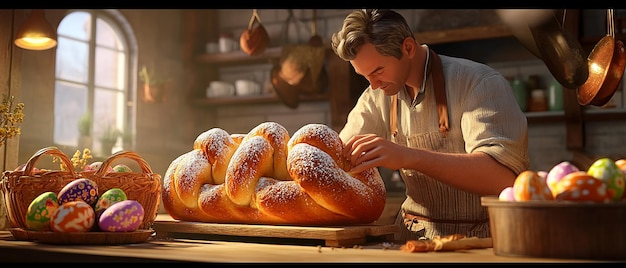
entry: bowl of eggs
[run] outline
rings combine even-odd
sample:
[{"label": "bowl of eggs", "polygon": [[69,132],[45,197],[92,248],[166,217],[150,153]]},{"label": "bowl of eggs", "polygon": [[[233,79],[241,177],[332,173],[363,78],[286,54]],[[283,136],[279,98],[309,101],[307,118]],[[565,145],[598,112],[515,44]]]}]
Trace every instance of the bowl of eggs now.
[{"label": "bowl of eggs", "polygon": [[557,164],[548,171],[537,171],[527,170],[518,175],[513,185],[502,190],[499,196],[482,196],[481,203],[488,211],[494,254],[504,256],[579,259],[626,260],[626,229],[623,224],[626,220],[626,195],[624,191],[626,172],[626,159],[615,160],[608,158],[597,159],[586,171],[566,161]]}]

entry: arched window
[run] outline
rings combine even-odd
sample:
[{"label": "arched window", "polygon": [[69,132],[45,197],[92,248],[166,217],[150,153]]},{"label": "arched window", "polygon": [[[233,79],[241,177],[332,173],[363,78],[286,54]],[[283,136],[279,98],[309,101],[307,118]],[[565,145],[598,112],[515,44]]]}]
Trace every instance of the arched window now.
[{"label": "arched window", "polygon": [[54,115],[54,144],[77,147],[81,152],[83,148],[90,148],[95,155],[107,156],[120,149],[131,150],[135,130],[136,78],[136,61],[134,36],[123,16],[116,10],[73,10],[67,14],[59,24],[56,61]]}]

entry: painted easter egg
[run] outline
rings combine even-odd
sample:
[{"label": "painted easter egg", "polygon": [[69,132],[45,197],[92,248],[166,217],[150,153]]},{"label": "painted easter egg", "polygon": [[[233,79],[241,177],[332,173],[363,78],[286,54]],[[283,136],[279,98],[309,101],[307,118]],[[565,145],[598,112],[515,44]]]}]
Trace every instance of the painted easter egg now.
[{"label": "painted easter egg", "polygon": [[556,190],[556,184],[565,176],[570,173],[580,171],[576,166],[571,163],[567,161],[564,161],[551,168],[546,177],[546,182],[548,186],[553,194]]},{"label": "painted easter egg", "polygon": [[93,181],[89,179],[84,178],[80,178],[71,182],[66,185],[59,191],[58,196],[59,205],[72,201],[80,200],[84,201],[91,206],[95,205],[99,197],[97,184]]},{"label": "painted easter egg", "polygon": [[[102,166],[103,162],[99,161],[95,161],[90,164],[85,166],[84,169],[84,171],[96,171]],[[113,172],[113,168],[109,166],[106,173],[111,172]]]},{"label": "painted easter egg", "polygon": [[605,182],[596,178],[584,171],[579,171],[568,174],[564,177],[556,184],[554,200],[562,200],[582,202],[588,202],[607,203],[611,201],[611,195]]},{"label": "painted easter egg", "polygon": [[516,201],[544,200],[552,200],[553,198],[552,194],[545,181],[545,177],[539,175],[536,171],[526,170],[519,174],[516,179],[513,186],[514,196]]},{"label": "painted easter egg", "polygon": [[87,232],[94,226],[95,220],[95,214],[93,208],[85,202],[81,200],[71,201],[61,204],[52,215],[50,223],[51,225],[51,229],[55,232]]},{"label": "painted easter egg", "polygon": [[100,230],[107,232],[129,232],[137,230],[144,218],[144,210],[141,204],[135,200],[123,200],[112,205],[103,212],[99,219],[98,223]]},{"label": "painted easter egg", "polygon": [[613,160],[609,158],[602,158],[597,160],[591,165],[587,171],[588,174],[592,176],[605,182],[612,197],[613,201],[620,201],[624,192],[625,184],[624,174]]},{"label": "painted easter egg", "polygon": [[118,164],[114,166],[113,169],[114,172],[132,172],[132,169],[128,166],[124,164]]},{"label": "painted easter egg", "polygon": [[59,206],[57,196],[57,194],[53,192],[44,192],[35,198],[30,204],[28,208],[25,216],[25,220],[26,228],[30,230],[39,231],[51,231],[50,222],[51,217],[54,212]]},{"label": "painted easter egg", "polygon": [[95,206],[95,209],[96,213],[105,209],[118,202],[122,201],[127,200],[127,197],[125,193],[122,189],[118,188],[111,188],[103,193],[99,198]]},{"label": "painted easter egg", "polygon": [[514,188],[511,186],[504,188],[499,195],[499,200],[502,201],[515,201],[514,192]]},{"label": "painted easter egg", "polygon": [[[622,172],[623,173],[625,182],[626,182],[626,158],[622,158],[615,161],[615,163]],[[626,193],[624,193],[623,192],[621,200],[626,200]],[[625,191],[626,192],[626,188]]]}]

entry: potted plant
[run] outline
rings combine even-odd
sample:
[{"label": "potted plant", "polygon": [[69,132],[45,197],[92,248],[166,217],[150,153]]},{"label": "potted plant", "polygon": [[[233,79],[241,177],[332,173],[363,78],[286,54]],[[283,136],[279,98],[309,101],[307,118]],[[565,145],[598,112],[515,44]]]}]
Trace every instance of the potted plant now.
[{"label": "potted plant", "polygon": [[165,91],[167,90],[169,79],[165,78],[159,77],[155,74],[153,68],[148,69],[144,64],[139,73],[139,77],[142,84],[143,93],[144,97],[144,101],[149,102],[162,102],[165,97]]},{"label": "potted plant", "polygon": [[111,153],[112,151],[113,146],[116,144],[118,139],[121,135],[121,134],[120,130],[110,125],[107,125],[102,133],[102,134],[99,139],[100,143],[101,141],[101,146],[102,154],[107,155]]},{"label": "potted plant", "polygon": [[126,131],[121,132],[121,134],[123,145],[124,150],[132,150],[132,137],[133,139],[132,133],[130,130],[126,130]]},{"label": "potted plant", "polygon": [[78,148],[88,148],[92,146],[92,138],[91,134],[92,122],[91,116],[87,113],[85,113],[79,118],[78,123],[79,138],[78,139]]}]

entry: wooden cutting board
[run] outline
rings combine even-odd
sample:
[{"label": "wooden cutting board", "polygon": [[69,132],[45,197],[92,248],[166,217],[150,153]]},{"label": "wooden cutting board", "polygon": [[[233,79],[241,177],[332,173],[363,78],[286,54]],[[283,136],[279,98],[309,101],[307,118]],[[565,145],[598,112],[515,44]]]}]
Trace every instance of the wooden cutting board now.
[{"label": "wooden cutting board", "polygon": [[282,239],[289,239],[290,243],[300,241],[303,243],[310,243],[318,240],[322,240],[325,246],[334,247],[351,247],[365,244],[372,241],[392,241],[394,234],[399,231],[399,225],[367,225],[327,227],[288,226],[270,225],[234,224],[200,223],[202,222],[190,222],[171,220],[158,220],[154,222],[153,227],[158,238],[175,237],[179,234],[217,235],[228,240],[228,238],[243,237],[258,239],[265,239],[268,241],[276,242],[275,238]]}]

